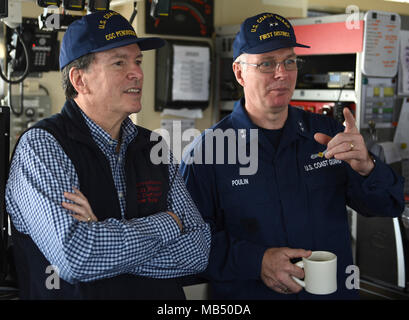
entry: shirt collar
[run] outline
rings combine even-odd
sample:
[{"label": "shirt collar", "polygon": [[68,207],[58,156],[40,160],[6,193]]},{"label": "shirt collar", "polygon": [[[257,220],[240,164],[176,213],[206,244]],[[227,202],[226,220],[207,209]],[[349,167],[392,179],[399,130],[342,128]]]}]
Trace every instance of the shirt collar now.
[{"label": "shirt collar", "polygon": [[[114,152],[119,141],[114,139],[103,129],[91,119],[80,109],[80,111],[91,133],[92,138],[99,147],[103,149],[108,148]],[[121,123],[120,135],[122,139],[121,143],[126,146],[134,139],[137,134],[137,129],[130,118],[128,117]]]},{"label": "shirt collar", "polygon": [[243,98],[235,102],[234,108],[231,115],[233,127],[237,129],[258,129],[258,126],[257,126],[252,122],[247,113],[244,106],[245,104],[245,99]]},{"label": "shirt collar", "polygon": [[[304,111],[297,108],[289,105],[288,108],[288,116],[284,126],[281,140],[280,147],[289,144],[300,136],[302,136],[309,139],[313,139],[311,131],[303,116]],[[259,127],[252,122],[247,113],[244,107],[245,102],[244,98],[243,98],[235,102],[234,108],[231,115],[232,119],[232,124],[235,129],[251,129],[258,129]],[[249,141],[249,135],[247,131],[247,144]]]}]

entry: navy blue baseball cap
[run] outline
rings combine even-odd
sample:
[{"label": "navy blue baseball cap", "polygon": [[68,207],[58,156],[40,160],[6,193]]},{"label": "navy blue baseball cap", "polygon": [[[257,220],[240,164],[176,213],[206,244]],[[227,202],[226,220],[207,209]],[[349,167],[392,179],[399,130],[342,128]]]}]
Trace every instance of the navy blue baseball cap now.
[{"label": "navy blue baseball cap", "polygon": [[233,43],[233,60],[234,60],[243,53],[247,53],[254,54],[263,53],[283,48],[296,47],[302,47],[309,48],[309,46],[297,43],[293,27],[287,19],[279,15],[272,13],[262,13],[246,19],[241,25],[240,30],[237,34]]},{"label": "navy blue baseball cap", "polygon": [[63,38],[59,56],[60,70],[73,61],[89,53],[99,52],[136,43],[137,43],[141,51],[161,48],[165,43],[164,39],[152,37],[146,38],[138,38],[133,27],[126,18],[114,11],[110,10],[106,11],[101,11],[86,15],[80,19],[71,23],[67,29]]}]

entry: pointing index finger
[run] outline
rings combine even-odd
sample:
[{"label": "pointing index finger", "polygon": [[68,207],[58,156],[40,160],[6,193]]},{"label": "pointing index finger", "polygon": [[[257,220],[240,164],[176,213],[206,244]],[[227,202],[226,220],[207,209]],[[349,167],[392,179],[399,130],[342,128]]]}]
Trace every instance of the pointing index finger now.
[{"label": "pointing index finger", "polygon": [[355,119],[352,113],[349,109],[350,108],[345,107],[343,110],[343,114],[345,119],[345,131],[343,132],[352,133],[358,132],[358,130],[355,123]]}]

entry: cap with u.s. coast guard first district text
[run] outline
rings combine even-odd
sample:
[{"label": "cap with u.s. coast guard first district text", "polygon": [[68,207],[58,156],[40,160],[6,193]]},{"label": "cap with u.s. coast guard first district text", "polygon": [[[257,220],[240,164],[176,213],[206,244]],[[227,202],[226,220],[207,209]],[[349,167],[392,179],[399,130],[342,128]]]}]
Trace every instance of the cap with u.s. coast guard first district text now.
[{"label": "cap with u.s. coast guard first district text", "polygon": [[60,70],[73,61],[89,53],[99,52],[135,43],[137,43],[141,51],[155,49],[162,47],[166,43],[163,39],[154,37],[142,38],[138,38],[134,29],[127,19],[115,11],[110,10],[106,11],[101,11],[86,15],[70,24],[66,31],[62,41],[59,58]]},{"label": "cap with u.s. coast guard first district text", "polygon": [[240,30],[237,34],[233,43],[233,61],[243,53],[257,54],[290,47],[302,47],[309,48],[309,46],[297,43],[293,27],[287,19],[279,15],[272,13],[262,13],[246,19],[241,25]]}]

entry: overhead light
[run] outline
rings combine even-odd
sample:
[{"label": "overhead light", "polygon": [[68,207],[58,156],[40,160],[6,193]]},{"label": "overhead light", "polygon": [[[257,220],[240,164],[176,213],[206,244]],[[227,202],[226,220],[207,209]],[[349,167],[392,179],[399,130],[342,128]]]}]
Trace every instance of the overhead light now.
[{"label": "overhead light", "polygon": [[409,3],[409,0],[383,0],[386,1],[396,2],[405,3]]},{"label": "overhead light", "polygon": [[71,10],[80,11],[84,10],[85,4],[85,0],[63,0],[63,5],[66,10]]},{"label": "overhead light", "polygon": [[61,0],[37,0],[37,2],[38,6],[46,8],[46,7],[50,6],[54,6],[59,7],[61,4]]},{"label": "overhead light", "polygon": [[168,16],[171,9],[171,5],[170,0],[153,0],[151,4],[150,15],[150,16],[154,18],[158,18],[160,16]]},{"label": "overhead light", "polygon": [[109,5],[109,0],[89,0],[88,3],[88,11],[93,12],[98,11],[102,11],[109,10],[110,4]]},{"label": "overhead light", "polygon": [[114,7],[123,5],[134,2],[140,2],[145,0],[111,0],[110,3],[110,7]]}]

